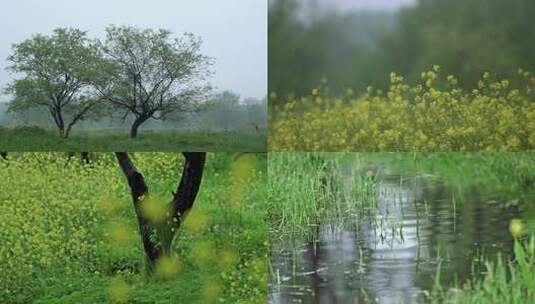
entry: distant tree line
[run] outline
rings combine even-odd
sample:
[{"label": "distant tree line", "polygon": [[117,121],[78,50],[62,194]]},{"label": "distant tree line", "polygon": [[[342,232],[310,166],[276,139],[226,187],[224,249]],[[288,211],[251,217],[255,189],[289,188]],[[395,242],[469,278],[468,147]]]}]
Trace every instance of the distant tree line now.
[{"label": "distant tree line", "polygon": [[215,95],[204,107],[200,112],[192,117],[191,125],[198,125],[208,129],[226,131],[238,131],[236,130],[258,132],[267,129],[267,99],[258,100],[253,98],[247,98],[242,100],[239,95],[230,91],[225,91]]},{"label": "distant tree line", "polygon": [[462,1],[448,0],[420,0],[414,5],[393,13],[368,11],[328,13],[303,15],[303,7],[313,2],[292,0],[270,0],[268,32],[269,46],[269,90],[280,95],[294,94],[299,95],[307,94],[325,78],[332,92],[338,94],[349,88],[362,91],[368,86],[384,88],[388,85],[388,74],[393,71],[405,76],[411,83],[419,79],[421,72],[436,64],[441,66],[444,73],[456,75],[464,86],[473,87],[485,71],[490,71],[497,76],[515,80],[517,69],[535,70],[535,28],[532,23],[535,18],[535,0],[466,0]]},{"label": "distant tree line", "polygon": [[[263,133],[267,128],[267,98],[243,98],[232,91],[212,92],[205,102],[199,105],[196,112],[186,112],[178,111],[171,113],[163,120],[149,120],[143,124],[143,128],[153,130],[169,130],[178,128],[182,130],[217,132],[232,132]],[[50,115],[43,106],[6,113],[6,104],[0,103],[0,126],[30,125],[45,128],[55,127],[54,122],[50,119]],[[132,124],[135,118],[131,115],[123,118],[120,112],[110,112],[109,115],[92,117],[77,123],[76,130],[85,130],[120,129]]]},{"label": "distant tree line", "polygon": [[13,51],[8,60],[10,64],[7,69],[19,77],[7,86],[6,93],[14,97],[8,104],[8,112],[18,112],[36,108],[46,108],[61,137],[68,137],[74,125],[81,121],[115,115],[132,118],[130,128],[130,137],[136,137],[140,126],[150,119],[163,120],[173,113],[191,113],[197,111],[208,98],[211,91],[207,79],[212,73],[210,68],[214,60],[200,53],[201,39],[195,35],[187,33],[176,39],[166,30],[140,29],[128,26],[111,26],[106,29],[106,36],[104,40],[90,39],[83,30],[68,28],[58,28],[50,35],[39,34],[13,46]]}]

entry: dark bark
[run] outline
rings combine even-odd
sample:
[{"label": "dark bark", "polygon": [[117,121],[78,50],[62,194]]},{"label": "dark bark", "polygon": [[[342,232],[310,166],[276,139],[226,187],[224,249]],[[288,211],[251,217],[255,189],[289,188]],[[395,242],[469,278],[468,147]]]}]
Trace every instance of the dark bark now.
[{"label": "dark bark", "polygon": [[66,137],[65,134],[65,125],[61,111],[60,107],[59,109],[56,109],[55,118],[56,123],[59,131],[59,135],[62,137]]},{"label": "dark bark", "polygon": [[58,132],[59,136],[65,138],[65,130],[64,126],[62,126],[58,125]]},{"label": "dark bark", "polygon": [[[59,136],[67,139],[73,126],[78,122],[84,119],[93,106],[94,107],[96,103],[94,102],[88,104],[77,113],[73,116],[72,120],[67,123],[63,117],[63,110],[61,106],[57,106],[49,107],[49,111],[53,118],[58,130]],[[72,98],[72,96],[68,99]]]},{"label": "dark bark", "polygon": [[52,115],[56,124],[58,131],[60,137],[67,138],[69,134],[70,130],[70,126],[68,126],[66,127],[61,113],[59,109],[58,111],[52,112]]},{"label": "dark bark", "polygon": [[185,160],[183,168],[182,177],[177,187],[177,191],[173,193],[173,198],[168,206],[168,217],[166,220],[166,224],[167,228],[163,231],[161,240],[165,250],[169,250],[171,246],[174,236],[184,218],[192,207],[198,193],[202,178],[206,153],[183,153]]},{"label": "dark bark", "polygon": [[82,162],[86,164],[90,164],[91,162],[89,152],[81,152],[80,155]]},{"label": "dark bark", "polygon": [[96,103],[90,103],[87,105],[74,116],[71,121],[67,125],[63,133],[63,138],[68,138],[68,137],[73,126],[79,121],[83,119],[88,112],[95,104]]},{"label": "dark bark", "polygon": [[68,138],[69,135],[72,127],[72,125],[68,125],[67,127],[63,129],[62,137],[64,138]]},{"label": "dark bark", "polygon": [[131,133],[130,131],[131,138],[136,138],[138,133],[138,129],[145,121],[149,119],[149,117],[147,116],[138,116],[134,121],[134,122],[131,127]]},{"label": "dark bark", "polygon": [[1,151],[0,154],[1,157],[5,160],[7,160],[8,154],[9,153],[5,151]]},{"label": "dark bark", "polygon": [[205,153],[183,153],[185,160],[181,179],[171,201],[168,206],[167,218],[158,223],[152,222],[143,215],[141,208],[142,198],[149,196],[149,190],[144,178],[134,165],[126,152],[116,152],[116,157],[129,185],[139,227],[139,230],[146,256],[149,272],[153,272],[157,260],[163,256],[170,254],[171,246],[174,236],[180,225],[182,219],[192,207],[200,187],[204,167],[205,157]]}]

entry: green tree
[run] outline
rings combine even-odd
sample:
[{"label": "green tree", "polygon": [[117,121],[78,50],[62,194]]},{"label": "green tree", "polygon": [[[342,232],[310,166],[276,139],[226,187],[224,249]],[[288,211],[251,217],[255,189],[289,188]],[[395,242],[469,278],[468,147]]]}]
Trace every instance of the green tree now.
[{"label": "green tree", "polygon": [[15,80],[7,86],[6,93],[14,96],[8,107],[8,111],[23,111],[33,108],[46,108],[52,117],[60,135],[66,138],[75,124],[80,121],[88,118],[95,114],[95,105],[99,104],[99,99],[94,97],[91,85],[96,76],[102,62],[98,48],[94,42],[87,38],[86,32],[77,29],[65,28],[58,28],[50,35],[36,35],[31,38],[13,46],[13,53],[8,57],[9,65],[8,70],[24,77]]},{"label": "green tree", "polygon": [[111,26],[106,29],[107,34],[105,42],[101,45],[107,61],[106,68],[102,69],[102,76],[95,84],[102,97],[115,107],[125,112],[125,119],[129,114],[135,117],[131,126],[130,137],[136,137],[140,126],[149,119],[164,119],[173,112],[194,112],[202,102],[206,100],[210,88],[206,80],[211,73],[212,59],[200,53],[201,39],[188,33],[177,39],[172,39],[170,31],[164,30],[140,29],[128,26],[119,27]]}]

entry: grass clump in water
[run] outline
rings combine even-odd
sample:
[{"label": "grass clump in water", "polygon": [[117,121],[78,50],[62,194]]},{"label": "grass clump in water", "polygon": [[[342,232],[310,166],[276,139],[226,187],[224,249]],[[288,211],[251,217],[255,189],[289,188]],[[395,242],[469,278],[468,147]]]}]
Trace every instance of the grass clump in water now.
[{"label": "grass clump in water", "polygon": [[294,236],[309,236],[315,227],[329,220],[341,225],[349,212],[355,212],[366,209],[375,201],[375,176],[372,172],[362,173],[357,171],[360,156],[353,154],[349,155],[334,153],[273,153],[269,155],[268,169],[269,175],[268,198],[268,214],[273,236],[283,239]]},{"label": "grass clump in water", "polygon": [[[437,303],[529,303],[535,303],[535,238],[531,237],[529,241],[514,240],[514,260],[506,260],[500,255],[493,261],[489,261],[485,262],[485,272],[482,278],[472,278],[459,288],[453,288],[444,290],[438,285],[434,288],[432,302]],[[437,277],[441,274],[437,273]]]}]

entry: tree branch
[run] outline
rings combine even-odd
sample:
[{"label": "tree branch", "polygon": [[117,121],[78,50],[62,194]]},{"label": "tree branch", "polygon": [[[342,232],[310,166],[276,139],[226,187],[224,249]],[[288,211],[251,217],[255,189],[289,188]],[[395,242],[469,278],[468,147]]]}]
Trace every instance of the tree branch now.
[{"label": "tree branch", "polygon": [[202,178],[205,162],[206,152],[191,152],[189,153],[183,153],[185,160],[181,180],[174,195],[169,207],[173,222],[179,225],[181,219],[192,207],[199,190]]},{"label": "tree branch", "polygon": [[142,174],[138,172],[136,168],[130,159],[130,158],[126,152],[116,152],[116,157],[121,168],[129,184],[136,209],[137,210],[139,198],[148,192],[148,187],[145,182]]}]

